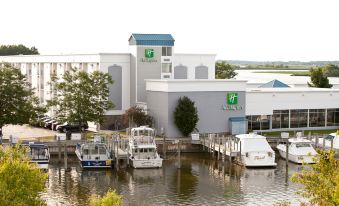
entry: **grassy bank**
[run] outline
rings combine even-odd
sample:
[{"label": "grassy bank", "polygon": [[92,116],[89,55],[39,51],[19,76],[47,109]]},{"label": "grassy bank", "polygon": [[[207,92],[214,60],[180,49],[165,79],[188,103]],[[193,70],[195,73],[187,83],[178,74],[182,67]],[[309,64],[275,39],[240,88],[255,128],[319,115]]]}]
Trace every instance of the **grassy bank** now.
[{"label": "grassy bank", "polygon": [[252,73],[261,73],[276,74],[290,74],[292,76],[309,76],[309,72],[307,71],[257,71]]}]

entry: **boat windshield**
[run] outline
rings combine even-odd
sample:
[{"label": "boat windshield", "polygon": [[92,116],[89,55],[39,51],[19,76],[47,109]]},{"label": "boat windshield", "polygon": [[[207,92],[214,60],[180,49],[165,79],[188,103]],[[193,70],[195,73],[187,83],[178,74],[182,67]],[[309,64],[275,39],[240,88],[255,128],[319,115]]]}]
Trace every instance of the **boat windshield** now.
[{"label": "boat windshield", "polygon": [[152,158],[156,157],[156,152],[155,148],[138,148],[140,149],[136,149],[133,151],[133,155],[143,159]]},{"label": "boat windshield", "polygon": [[309,143],[297,143],[296,146],[298,148],[311,147],[311,144]]},{"label": "boat windshield", "polygon": [[29,156],[31,159],[32,157],[32,161],[33,160],[47,159],[47,152],[48,152],[46,148],[44,148],[32,147],[31,149],[30,147]]},{"label": "boat windshield", "polygon": [[90,154],[94,155],[97,154],[102,155],[106,154],[106,146],[104,145],[97,144],[99,145],[85,145],[82,150],[84,155],[88,155]]},{"label": "boat windshield", "polygon": [[148,129],[148,130],[146,129],[144,130],[136,130],[133,132],[133,136],[153,136],[153,130]]},{"label": "boat windshield", "polygon": [[325,138],[326,140],[330,140],[334,139],[334,136],[330,134],[331,135],[329,135],[326,137]]}]

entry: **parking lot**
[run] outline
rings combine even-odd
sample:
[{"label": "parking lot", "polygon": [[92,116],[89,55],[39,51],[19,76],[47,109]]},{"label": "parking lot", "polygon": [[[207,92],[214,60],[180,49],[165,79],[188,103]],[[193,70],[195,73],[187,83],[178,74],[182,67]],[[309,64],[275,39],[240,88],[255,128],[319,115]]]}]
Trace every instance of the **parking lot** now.
[{"label": "parking lot", "polygon": [[3,131],[4,139],[9,139],[10,134],[11,135],[14,137],[16,137],[23,140],[33,140],[39,138],[48,137],[52,137],[58,132],[42,128],[34,127],[33,127],[29,125],[7,125],[3,127]]}]

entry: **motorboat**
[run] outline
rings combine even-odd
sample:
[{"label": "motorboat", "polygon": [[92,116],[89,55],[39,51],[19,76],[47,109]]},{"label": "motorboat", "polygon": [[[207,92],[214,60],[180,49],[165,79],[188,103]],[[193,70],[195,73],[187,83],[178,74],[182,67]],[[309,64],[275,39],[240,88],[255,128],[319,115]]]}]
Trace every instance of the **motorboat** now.
[{"label": "motorboat", "polygon": [[274,167],[278,164],[275,161],[275,154],[273,150],[270,146],[266,139],[266,137],[259,135],[255,133],[252,133],[248,134],[242,134],[236,135],[236,138],[238,142],[238,145],[241,149],[241,161],[244,166],[249,167]]},{"label": "motorboat", "polygon": [[[294,138],[289,138],[288,140],[289,144],[288,149],[288,160],[295,163],[300,164],[304,163],[309,164],[314,163],[314,159],[317,154],[311,143],[313,143],[311,141],[306,139],[302,137],[298,137]],[[277,144],[277,148],[282,158],[286,159],[286,148],[287,148],[285,143]]]},{"label": "motorboat", "polygon": [[44,144],[40,143],[29,142],[28,144],[24,144],[25,146],[29,148],[28,153],[28,157],[30,158],[30,162],[32,163],[36,163],[40,169],[48,169],[48,165],[50,160],[50,154],[48,146]]},{"label": "motorboat", "polygon": [[[338,132],[328,134],[325,138],[319,138],[318,141],[318,145],[322,147],[324,146],[323,144],[325,141],[325,147],[327,148],[331,148],[331,144],[332,144],[331,142],[333,141],[333,149],[339,149],[339,131],[336,131]],[[314,142],[317,140],[313,139]]]},{"label": "motorboat", "polygon": [[112,156],[108,148],[106,143],[95,141],[91,141],[93,142],[89,142],[82,144],[77,144],[75,152],[83,168],[111,168],[112,166]]},{"label": "motorboat", "polygon": [[155,140],[155,134],[154,129],[150,128],[146,126],[140,126],[142,127],[132,128],[130,133],[128,145],[128,150],[129,160],[131,163],[132,167],[137,168],[158,168],[162,167],[163,160],[157,152]]}]

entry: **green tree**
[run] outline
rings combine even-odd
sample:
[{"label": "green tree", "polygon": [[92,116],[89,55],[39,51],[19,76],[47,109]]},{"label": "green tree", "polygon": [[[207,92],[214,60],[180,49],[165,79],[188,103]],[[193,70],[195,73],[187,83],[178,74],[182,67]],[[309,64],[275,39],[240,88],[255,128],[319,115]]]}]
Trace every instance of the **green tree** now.
[{"label": "green tree", "polygon": [[46,205],[43,200],[39,197],[39,193],[44,191],[45,187],[45,183],[48,177],[48,175],[39,169],[36,164],[31,164],[28,159],[26,154],[27,150],[26,148],[19,145],[12,147],[0,147],[0,199],[1,205],[12,206],[21,206],[32,205],[30,206]]},{"label": "green tree", "polygon": [[21,44],[17,45],[1,45],[0,48],[0,56],[17,55],[38,55],[39,53],[37,48],[33,47],[29,48]]},{"label": "green tree", "polygon": [[75,68],[72,68],[65,72],[61,81],[54,74],[52,80],[51,85],[54,91],[52,100],[48,101],[48,106],[53,106],[60,121],[65,122],[72,122],[81,124],[89,121],[97,123],[102,123],[104,119],[104,115],[106,111],[114,107],[113,103],[109,99],[109,85],[113,83],[112,77],[107,73],[103,73],[99,71],[95,71],[90,74],[84,71],[80,71]]},{"label": "green tree", "polygon": [[327,76],[324,75],[322,68],[312,68],[311,67],[310,72],[311,83],[308,82],[308,84],[310,87],[325,88],[331,88],[332,86],[333,85],[329,84],[329,80],[328,80]]},{"label": "green tree", "polygon": [[235,72],[235,68],[229,64],[224,61],[220,61],[222,62],[216,62],[215,67],[215,73],[216,79],[230,79],[236,76],[238,74]]},{"label": "green tree", "polygon": [[328,64],[323,67],[322,68],[324,75],[328,77],[339,77],[339,67],[335,65],[331,64]]},{"label": "green tree", "polygon": [[130,122],[137,125],[137,126],[146,125],[152,127],[153,119],[152,117],[146,114],[145,113],[140,107],[136,106],[129,108],[123,115],[123,123],[125,127],[129,127],[130,126],[129,124]]},{"label": "green tree", "polygon": [[121,206],[122,204],[122,196],[116,194],[114,190],[113,192],[111,189],[102,197],[92,196],[90,199],[90,206]]},{"label": "green tree", "polygon": [[[338,197],[338,193],[339,187],[338,183],[339,173],[339,161],[335,157],[335,151],[328,151],[318,150],[318,155],[316,159],[316,163],[310,166],[310,168],[304,168],[301,173],[297,173],[292,176],[292,182],[300,183],[304,185],[303,189],[299,192],[302,196],[308,199],[309,201],[308,205],[330,206],[335,206],[339,204]],[[305,202],[304,205],[307,205]]]},{"label": "green tree", "polygon": [[7,124],[22,124],[29,123],[29,121],[36,118],[38,113],[42,113],[46,111],[44,107],[40,105],[37,97],[35,96],[34,91],[30,86],[25,76],[21,74],[20,70],[7,63],[2,66],[0,64],[0,129]]},{"label": "green tree", "polygon": [[174,120],[176,125],[180,131],[184,136],[188,136],[196,127],[198,120],[199,122],[198,112],[194,102],[187,97],[185,96],[179,98],[178,103],[175,109],[174,114]]}]

